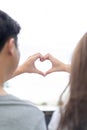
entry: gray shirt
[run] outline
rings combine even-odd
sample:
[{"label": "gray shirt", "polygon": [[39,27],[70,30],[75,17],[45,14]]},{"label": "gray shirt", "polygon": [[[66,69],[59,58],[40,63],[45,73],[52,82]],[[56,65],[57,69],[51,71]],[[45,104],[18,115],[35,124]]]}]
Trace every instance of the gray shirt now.
[{"label": "gray shirt", "polygon": [[23,101],[16,97],[11,95],[7,95],[3,96],[0,96],[0,130],[46,130],[46,126],[45,122],[44,115],[39,109],[30,103],[25,103],[27,102]]}]

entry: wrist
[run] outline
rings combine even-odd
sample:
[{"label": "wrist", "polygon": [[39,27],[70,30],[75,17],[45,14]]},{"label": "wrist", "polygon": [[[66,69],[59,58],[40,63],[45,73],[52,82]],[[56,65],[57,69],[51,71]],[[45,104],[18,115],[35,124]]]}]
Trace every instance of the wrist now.
[{"label": "wrist", "polygon": [[68,64],[64,64],[64,70],[65,72],[69,72],[70,74],[70,65]]},{"label": "wrist", "polygon": [[15,72],[15,75],[18,75],[24,73],[24,70],[22,66],[21,66],[17,67],[17,68]]}]

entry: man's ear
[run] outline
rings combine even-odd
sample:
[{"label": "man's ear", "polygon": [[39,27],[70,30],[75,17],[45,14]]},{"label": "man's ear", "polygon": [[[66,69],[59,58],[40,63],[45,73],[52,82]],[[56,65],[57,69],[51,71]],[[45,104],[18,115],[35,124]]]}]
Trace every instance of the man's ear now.
[{"label": "man's ear", "polygon": [[14,54],[15,46],[14,39],[12,38],[10,38],[7,44],[7,48],[8,54],[13,55]]}]

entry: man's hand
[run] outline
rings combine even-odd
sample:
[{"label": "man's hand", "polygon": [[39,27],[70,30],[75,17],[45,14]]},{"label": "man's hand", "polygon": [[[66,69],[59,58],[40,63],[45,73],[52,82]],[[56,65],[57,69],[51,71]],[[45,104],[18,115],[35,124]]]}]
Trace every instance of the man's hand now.
[{"label": "man's hand", "polygon": [[35,62],[37,59],[41,59],[44,57],[39,53],[37,53],[31,56],[29,56],[29,58],[21,65],[17,68],[12,77],[14,77],[20,74],[25,73],[36,73],[41,75],[44,76],[44,73],[36,68],[35,63]]}]

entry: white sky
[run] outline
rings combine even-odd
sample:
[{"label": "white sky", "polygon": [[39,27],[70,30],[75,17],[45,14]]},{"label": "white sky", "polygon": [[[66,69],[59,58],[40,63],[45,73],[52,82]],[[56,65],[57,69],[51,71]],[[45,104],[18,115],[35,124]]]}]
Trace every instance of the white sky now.
[{"label": "white sky", "polygon": [[[87,30],[87,4],[86,0],[6,0],[0,0],[0,9],[1,9],[5,11],[16,20],[19,22],[22,28],[21,32],[19,36],[19,46],[21,55],[20,64],[31,55],[35,53],[39,52],[43,54],[50,53],[57,58],[58,58],[66,63],[70,63],[70,59],[74,48],[81,37]],[[60,94],[67,84],[68,82],[68,76],[70,76],[66,73],[60,72],[62,73],[55,73],[51,74],[46,77],[45,78],[37,74],[24,74],[13,79],[9,81],[10,86],[13,86],[7,90],[11,93],[23,99],[31,100],[32,102],[39,103],[41,102],[54,103],[57,101]],[[37,61],[36,65],[42,70],[46,70],[50,67],[50,63],[48,62],[43,63],[43,64],[38,61]]]}]

